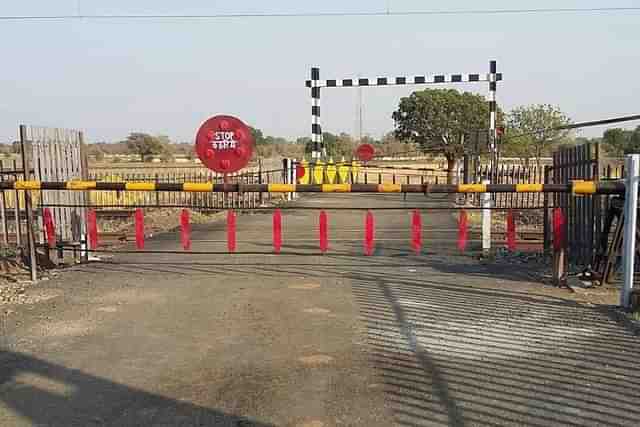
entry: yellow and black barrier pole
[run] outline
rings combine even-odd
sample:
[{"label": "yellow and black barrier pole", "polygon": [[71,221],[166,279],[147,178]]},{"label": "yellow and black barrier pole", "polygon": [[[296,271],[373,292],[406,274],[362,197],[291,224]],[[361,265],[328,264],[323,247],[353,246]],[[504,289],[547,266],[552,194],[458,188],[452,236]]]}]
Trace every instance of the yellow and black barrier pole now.
[{"label": "yellow and black barrier pole", "polygon": [[575,181],[564,184],[462,184],[458,185],[442,184],[253,184],[231,183],[222,184],[206,183],[167,183],[145,182],[106,182],[84,181],[51,182],[31,181],[5,181],[0,183],[0,190],[50,190],[85,191],[149,191],[192,192],[210,192],[233,193],[237,192],[286,193],[294,192],[305,193],[420,193],[424,194],[439,193],[570,193],[578,195],[603,194],[621,194],[625,192],[625,184],[621,181]]}]

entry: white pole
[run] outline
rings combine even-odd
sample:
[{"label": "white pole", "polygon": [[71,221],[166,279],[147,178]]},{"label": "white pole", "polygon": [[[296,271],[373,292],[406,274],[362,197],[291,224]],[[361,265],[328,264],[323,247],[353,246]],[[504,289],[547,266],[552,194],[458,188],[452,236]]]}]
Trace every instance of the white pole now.
[{"label": "white pole", "polygon": [[[287,172],[287,184],[293,184],[293,159],[287,159],[287,163],[288,167]],[[289,201],[293,201],[293,193],[289,193]]]},{"label": "white pole", "polygon": [[[484,256],[488,256],[491,248],[491,194],[486,192],[481,194],[482,206],[482,248]],[[482,183],[484,184],[488,184],[491,182],[488,180],[483,180]]]},{"label": "white pole", "polygon": [[636,248],[636,241],[638,192],[640,176],[640,154],[633,154],[626,157],[625,169],[627,174],[626,185],[626,192],[624,210],[624,235],[623,256],[622,260],[623,264],[623,288],[621,294],[621,306],[624,308],[629,308],[630,302],[630,294],[633,288],[635,254]]},{"label": "white pole", "polygon": [[[292,184],[297,184],[297,173],[298,163],[296,158],[292,158]],[[297,197],[297,193],[296,194],[295,192],[291,194],[294,201]]]}]

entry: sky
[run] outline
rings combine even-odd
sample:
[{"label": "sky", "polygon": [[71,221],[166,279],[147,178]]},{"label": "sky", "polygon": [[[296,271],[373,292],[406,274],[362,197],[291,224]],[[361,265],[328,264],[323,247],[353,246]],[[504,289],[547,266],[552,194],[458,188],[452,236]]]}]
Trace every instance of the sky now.
[{"label": "sky", "polygon": [[[269,135],[291,138],[310,135],[310,93],[304,85],[312,66],[320,67],[321,79],[456,73],[487,73],[490,59],[495,59],[504,77],[497,90],[497,102],[505,110],[525,104],[548,103],[558,106],[574,121],[585,121],[640,113],[640,24],[640,11],[605,13],[546,13],[542,14],[340,17],[277,17],[194,20],[120,20],[0,21],[0,142],[14,141],[19,124],[81,129],[89,142],[123,140],[132,130],[167,135],[176,142],[192,142],[201,123],[215,114],[232,114]],[[413,0],[272,0],[268,2],[243,0],[138,0],[134,2],[122,0],[24,0],[0,4],[0,15],[200,14],[229,13],[352,12],[531,8],[640,7],[640,0],[536,0],[501,0],[486,2],[463,0],[436,2]],[[363,88],[363,133],[378,137],[393,129],[391,114],[401,98],[422,87]],[[323,89],[321,102],[323,131],[357,133],[358,89]],[[487,95],[487,82],[437,87],[452,87]],[[584,137],[600,135],[604,128],[594,128],[583,132]]]}]

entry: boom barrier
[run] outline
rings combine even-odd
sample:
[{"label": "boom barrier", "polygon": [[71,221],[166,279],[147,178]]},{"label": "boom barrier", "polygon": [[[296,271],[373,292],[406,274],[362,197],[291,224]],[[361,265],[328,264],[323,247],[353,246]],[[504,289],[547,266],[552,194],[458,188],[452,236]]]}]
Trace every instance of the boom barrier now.
[{"label": "boom barrier", "polygon": [[433,193],[555,193],[569,193],[581,195],[600,194],[624,194],[626,185],[621,181],[574,181],[564,184],[461,184],[457,185],[449,184],[253,184],[231,183],[224,184],[204,183],[164,183],[142,182],[106,182],[84,181],[51,182],[31,181],[6,181],[0,183],[0,190],[56,190],[79,191],[158,191],[208,193],[242,193],[246,192],[269,193],[420,193],[428,194]]}]

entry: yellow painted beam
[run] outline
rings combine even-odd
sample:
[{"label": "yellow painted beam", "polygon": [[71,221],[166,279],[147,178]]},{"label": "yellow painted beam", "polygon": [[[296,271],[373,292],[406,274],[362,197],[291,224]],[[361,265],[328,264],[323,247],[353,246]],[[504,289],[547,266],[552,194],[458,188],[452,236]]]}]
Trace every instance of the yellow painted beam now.
[{"label": "yellow painted beam", "polygon": [[268,191],[274,193],[282,193],[295,192],[295,187],[297,187],[293,184],[269,184],[268,187]]},{"label": "yellow painted beam", "polygon": [[186,192],[212,192],[214,187],[215,186],[211,183],[184,183],[183,186],[183,190]]},{"label": "yellow painted beam", "polygon": [[596,182],[592,181],[574,181],[572,184],[572,192],[575,194],[595,194],[597,189],[596,188]]},{"label": "yellow painted beam", "polygon": [[155,183],[139,182],[130,182],[125,184],[125,190],[130,191],[155,191],[156,187]]},{"label": "yellow painted beam", "polygon": [[94,181],[67,181],[66,184],[66,189],[71,190],[92,190],[96,188],[96,182]]},{"label": "yellow painted beam", "polygon": [[378,192],[385,193],[400,193],[401,191],[401,184],[379,184],[378,187]]},{"label": "yellow painted beam", "polygon": [[14,189],[19,190],[38,190],[42,187],[40,181],[16,181],[14,184]]},{"label": "yellow painted beam", "polygon": [[349,184],[323,184],[322,187],[322,192],[350,192],[351,190],[351,185]]},{"label": "yellow painted beam", "polygon": [[530,192],[528,193],[537,192],[542,192],[543,190],[543,184],[538,184],[533,183],[529,184],[516,184],[516,192]]},{"label": "yellow painted beam", "polygon": [[487,187],[486,184],[459,184],[458,187],[458,192],[463,193],[482,193],[486,192]]}]

